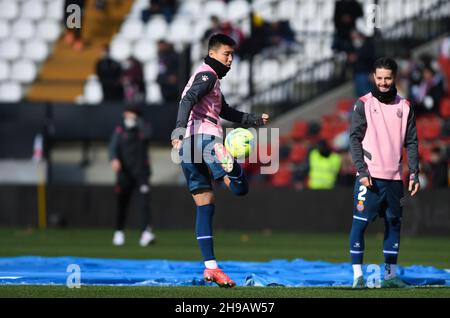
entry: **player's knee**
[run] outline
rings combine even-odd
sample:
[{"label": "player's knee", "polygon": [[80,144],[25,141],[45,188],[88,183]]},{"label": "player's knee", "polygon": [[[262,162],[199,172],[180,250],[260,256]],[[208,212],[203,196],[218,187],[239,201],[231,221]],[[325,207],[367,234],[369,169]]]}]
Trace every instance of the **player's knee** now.
[{"label": "player's knee", "polygon": [[364,232],[368,225],[368,222],[366,221],[361,220],[357,219],[353,219],[352,227],[352,231]]},{"label": "player's knee", "polygon": [[388,222],[391,228],[396,229],[400,229],[401,225],[401,218],[395,217],[390,219],[389,218]]}]

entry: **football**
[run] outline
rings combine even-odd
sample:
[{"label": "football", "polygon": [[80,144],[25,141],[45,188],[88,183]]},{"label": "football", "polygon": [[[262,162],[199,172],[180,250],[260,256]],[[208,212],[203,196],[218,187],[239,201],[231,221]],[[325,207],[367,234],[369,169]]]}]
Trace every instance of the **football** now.
[{"label": "football", "polygon": [[225,138],[225,146],[228,151],[233,157],[238,158],[247,158],[251,152],[253,145],[254,137],[252,133],[248,129],[242,128],[236,128],[231,131]]}]

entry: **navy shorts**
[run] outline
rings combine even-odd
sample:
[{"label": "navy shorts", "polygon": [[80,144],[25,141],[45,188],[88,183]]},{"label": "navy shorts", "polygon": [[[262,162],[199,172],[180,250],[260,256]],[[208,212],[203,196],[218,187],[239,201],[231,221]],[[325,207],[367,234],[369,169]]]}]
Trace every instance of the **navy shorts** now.
[{"label": "navy shorts", "polygon": [[203,134],[198,134],[183,140],[182,146],[179,152],[181,160],[181,166],[187,182],[188,187],[190,192],[201,189],[212,189],[211,179],[218,180],[224,177],[226,174],[221,165],[216,159],[213,147],[217,143],[223,143],[222,139],[215,136]]},{"label": "navy shorts", "polygon": [[377,216],[384,217],[388,220],[402,217],[402,200],[404,191],[403,188],[403,182],[400,180],[388,180],[372,178],[372,188],[364,187],[360,182],[358,177],[355,183],[354,193],[353,218],[356,219],[368,222],[373,222]]}]

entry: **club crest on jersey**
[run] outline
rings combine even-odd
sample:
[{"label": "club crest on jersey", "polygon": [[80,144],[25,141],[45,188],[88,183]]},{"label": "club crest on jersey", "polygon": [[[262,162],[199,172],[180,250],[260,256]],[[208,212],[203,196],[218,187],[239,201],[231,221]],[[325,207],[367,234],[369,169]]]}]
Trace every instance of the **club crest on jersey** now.
[{"label": "club crest on jersey", "polygon": [[357,205],[356,207],[359,212],[363,212],[365,207],[364,206],[364,202],[360,200]]},{"label": "club crest on jersey", "polygon": [[203,75],[202,77],[202,81],[208,81],[209,79],[210,78],[206,75]]},{"label": "club crest on jersey", "polygon": [[398,109],[397,112],[397,117],[402,118],[403,114],[403,111],[400,109]]}]

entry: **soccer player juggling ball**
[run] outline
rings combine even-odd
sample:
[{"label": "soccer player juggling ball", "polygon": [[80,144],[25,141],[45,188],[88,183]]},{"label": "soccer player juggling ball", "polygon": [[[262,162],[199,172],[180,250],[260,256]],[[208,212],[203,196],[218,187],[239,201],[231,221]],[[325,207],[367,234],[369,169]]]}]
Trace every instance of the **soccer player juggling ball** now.
[{"label": "soccer player juggling ball", "polygon": [[395,83],[397,68],[396,62],[390,58],[380,58],[374,62],[374,75],[375,86],[371,92],[359,98],[354,107],[351,123],[350,138],[350,145],[352,157],[357,170],[357,177],[354,190],[353,220],[350,238],[350,253],[353,266],[354,276],[353,288],[361,288],[365,286],[362,270],[364,247],[364,233],[369,223],[375,220],[377,215],[384,217],[385,229],[383,252],[385,260],[385,273],[382,287],[405,287],[406,285],[396,274],[396,266],[400,243],[400,233],[402,218],[402,203],[403,193],[402,170],[402,159],[403,146],[406,150],[409,172],[408,190],[413,197],[420,188],[418,177],[419,169],[418,146],[417,134],[414,113],[408,101],[397,94]]},{"label": "soccer player juggling ball", "polygon": [[215,283],[222,287],[232,287],[236,284],[218,266],[214,255],[212,226],[215,207],[211,179],[222,180],[229,189],[238,196],[248,193],[248,184],[245,175],[240,166],[229,153],[223,145],[223,132],[220,122],[220,117],[233,122],[257,126],[266,124],[270,118],[267,114],[257,115],[240,112],[228,106],[221,92],[220,81],[230,69],[233,59],[235,41],[224,34],[215,34],[210,39],[208,45],[208,53],[202,65],[198,67],[188,82],[183,92],[179,107],[175,130],[172,136],[172,146],[179,151],[182,169],[186,179],[189,190],[194,200],[197,211],[195,231],[205,266],[204,279]]}]

